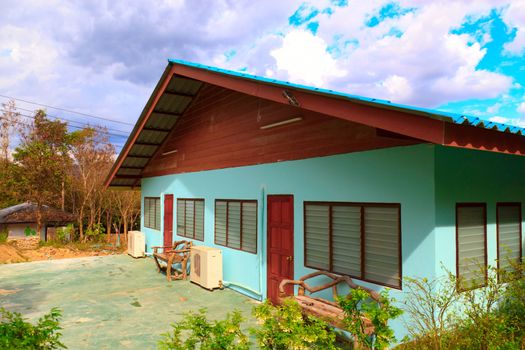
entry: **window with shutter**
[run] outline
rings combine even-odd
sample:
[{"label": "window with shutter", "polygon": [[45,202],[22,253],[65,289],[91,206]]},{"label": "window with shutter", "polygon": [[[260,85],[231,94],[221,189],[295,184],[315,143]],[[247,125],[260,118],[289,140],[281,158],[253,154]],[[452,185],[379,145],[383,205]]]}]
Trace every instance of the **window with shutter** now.
[{"label": "window with shutter", "polygon": [[522,219],[521,212],[521,203],[497,203],[497,233],[498,255],[498,270],[503,271],[512,271],[512,264],[521,261],[522,253],[522,249],[521,245],[522,239],[522,232],[521,223]]},{"label": "window with shutter", "polygon": [[457,234],[456,241],[456,246],[458,289],[462,290],[479,287],[485,285],[487,277],[487,262],[486,239],[486,204],[482,203],[458,203],[456,209],[456,230]]},{"label": "window with shutter", "polygon": [[320,202],[305,202],[304,208],[305,222],[305,265],[309,267],[346,275],[395,288],[401,288],[401,243],[400,220],[400,204],[392,204]]},{"label": "window with shutter", "polygon": [[204,199],[195,199],[179,198],[177,201],[177,234],[180,236],[194,239],[202,241],[204,240]]},{"label": "window with shutter", "polygon": [[257,253],[257,201],[253,200],[216,200],[215,205],[215,243],[224,246],[253,253]]},{"label": "window with shutter", "polygon": [[160,230],[160,197],[144,197],[144,226],[153,229]]}]

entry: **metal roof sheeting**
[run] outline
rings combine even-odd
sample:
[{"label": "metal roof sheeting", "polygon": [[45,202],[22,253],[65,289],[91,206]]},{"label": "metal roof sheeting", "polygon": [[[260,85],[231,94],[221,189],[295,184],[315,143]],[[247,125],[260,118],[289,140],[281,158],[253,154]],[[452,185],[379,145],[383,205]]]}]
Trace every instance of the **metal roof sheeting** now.
[{"label": "metal roof sheeting", "polygon": [[386,100],[371,98],[320,88],[273,79],[263,77],[200,64],[177,59],[169,59],[168,62],[203,69],[219,73],[257,81],[269,84],[283,86],[287,86],[291,88],[347,99],[355,102],[369,105],[373,105],[380,108],[392,109],[457,124],[466,125],[516,134],[521,135],[525,135],[525,128],[480,119],[480,118],[454,113],[425,108],[410,106],[391,102]]},{"label": "metal roof sheeting", "polygon": [[[148,118],[142,130],[137,130],[138,121],[124,148],[129,150],[111,182],[111,186],[135,186],[140,185],[138,177],[147,165],[149,161],[155,154],[177,122],[180,116],[189,105],[203,84],[202,82],[195,80],[178,76],[172,76],[165,89],[156,104],[151,114],[147,116],[146,111],[157,91],[160,85],[157,85],[146,107],[142,113],[139,121],[143,118],[148,117]],[[139,133],[134,144],[129,144],[132,137],[137,132]],[[166,77],[166,70],[161,81]]]}]

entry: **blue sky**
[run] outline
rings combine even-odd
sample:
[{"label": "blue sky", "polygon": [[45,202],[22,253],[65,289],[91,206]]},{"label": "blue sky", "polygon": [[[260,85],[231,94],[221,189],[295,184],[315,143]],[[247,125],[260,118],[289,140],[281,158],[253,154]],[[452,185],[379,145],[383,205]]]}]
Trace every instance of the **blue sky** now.
[{"label": "blue sky", "polygon": [[[118,135],[111,139],[121,146],[137,118],[170,57],[177,58],[284,80],[338,90],[354,94],[390,100],[399,103],[445,110],[525,127],[525,1],[470,0],[456,1],[384,1],[380,0],[360,1],[329,0],[297,1],[268,0],[264,1],[232,0],[226,1],[183,0],[135,1],[114,0],[70,1],[4,0],[0,17],[0,94],[120,121],[115,123],[69,112],[48,108],[49,115],[75,120],[76,125],[103,123]],[[38,106],[18,100],[21,111],[28,114]]]}]

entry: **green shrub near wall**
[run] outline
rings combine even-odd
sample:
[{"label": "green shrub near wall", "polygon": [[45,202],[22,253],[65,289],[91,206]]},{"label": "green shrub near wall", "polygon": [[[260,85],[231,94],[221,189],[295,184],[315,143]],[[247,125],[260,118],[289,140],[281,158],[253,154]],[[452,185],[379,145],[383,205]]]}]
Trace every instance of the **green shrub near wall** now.
[{"label": "green shrub near wall", "polygon": [[49,313],[41,317],[35,325],[25,320],[20,313],[7,311],[6,309],[0,307],[0,349],[11,350],[45,350],[65,348],[67,347],[59,341],[62,335],[60,332],[61,328],[59,322],[61,315],[60,309],[55,308],[51,309]]}]

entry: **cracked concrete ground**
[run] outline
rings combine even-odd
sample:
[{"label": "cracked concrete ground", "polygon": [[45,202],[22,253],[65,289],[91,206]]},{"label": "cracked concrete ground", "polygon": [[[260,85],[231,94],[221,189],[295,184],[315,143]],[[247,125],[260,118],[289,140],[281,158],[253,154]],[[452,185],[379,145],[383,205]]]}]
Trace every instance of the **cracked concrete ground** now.
[{"label": "cracked concrete ground", "polygon": [[162,333],[169,331],[171,322],[181,319],[183,314],[191,310],[195,311],[206,307],[210,319],[224,318],[226,313],[235,309],[240,310],[246,319],[245,328],[254,326],[255,322],[251,315],[251,311],[256,302],[229,289],[210,292],[187,281],[178,281],[168,282],[163,274],[157,273],[153,260],[149,258],[136,260],[126,255],[116,255],[23,263],[7,265],[0,265],[0,306],[12,311],[18,311],[31,320],[35,320],[54,307],[59,307],[62,311],[63,342],[70,349],[154,349]]}]

